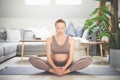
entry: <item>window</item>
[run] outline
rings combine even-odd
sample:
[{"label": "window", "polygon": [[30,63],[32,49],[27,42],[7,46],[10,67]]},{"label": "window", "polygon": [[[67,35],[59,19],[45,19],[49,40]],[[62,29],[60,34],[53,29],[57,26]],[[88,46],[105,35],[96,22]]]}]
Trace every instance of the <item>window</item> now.
[{"label": "window", "polygon": [[[54,2],[55,4],[56,5],[80,5],[81,4],[81,0],[54,0],[53,4]],[[25,0],[25,4],[28,5],[51,5],[51,0]]]},{"label": "window", "polygon": [[81,4],[81,0],[56,0],[56,5],[80,5]]}]

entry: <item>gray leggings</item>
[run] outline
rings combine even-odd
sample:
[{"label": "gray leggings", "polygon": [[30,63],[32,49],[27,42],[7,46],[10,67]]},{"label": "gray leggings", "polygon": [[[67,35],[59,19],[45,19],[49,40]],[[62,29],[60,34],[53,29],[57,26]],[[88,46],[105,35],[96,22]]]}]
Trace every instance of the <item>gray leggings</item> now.
[{"label": "gray leggings", "polygon": [[[92,61],[91,57],[87,56],[84,57],[79,59],[71,63],[71,65],[67,68],[72,72],[78,70],[80,70],[88,66]],[[35,67],[39,69],[45,70],[48,71],[52,68],[48,62],[37,57],[30,56],[32,57],[29,58],[29,62]]]}]

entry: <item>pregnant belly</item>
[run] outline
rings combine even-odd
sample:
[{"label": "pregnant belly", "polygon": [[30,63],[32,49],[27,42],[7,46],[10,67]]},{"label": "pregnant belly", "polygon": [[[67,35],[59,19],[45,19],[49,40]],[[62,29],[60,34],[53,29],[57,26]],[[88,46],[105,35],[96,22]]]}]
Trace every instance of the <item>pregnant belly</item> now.
[{"label": "pregnant belly", "polygon": [[67,60],[68,58],[68,54],[53,54],[52,57],[53,59],[59,62],[62,62]]}]

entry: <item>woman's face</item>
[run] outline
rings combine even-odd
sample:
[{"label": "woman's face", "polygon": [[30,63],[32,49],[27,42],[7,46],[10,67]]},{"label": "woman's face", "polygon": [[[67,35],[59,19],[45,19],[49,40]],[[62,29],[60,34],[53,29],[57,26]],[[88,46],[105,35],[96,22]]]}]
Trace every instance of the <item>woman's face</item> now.
[{"label": "woman's face", "polygon": [[64,33],[65,31],[66,25],[64,23],[60,22],[58,23],[56,23],[56,32],[59,33]]}]

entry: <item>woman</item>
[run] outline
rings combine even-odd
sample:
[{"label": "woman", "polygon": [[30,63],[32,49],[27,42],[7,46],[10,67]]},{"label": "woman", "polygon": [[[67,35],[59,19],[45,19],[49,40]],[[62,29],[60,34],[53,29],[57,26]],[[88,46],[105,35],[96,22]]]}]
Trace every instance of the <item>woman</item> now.
[{"label": "woman", "polygon": [[78,61],[73,62],[74,48],[74,40],[73,38],[66,35],[65,32],[66,24],[64,20],[60,19],[58,19],[55,24],[56,32],[57,33],[53,36],[47,39],[46,46],[47,61],[45,61],[39,58],[35,57],[30,57],[29,60],[31,64],[35,67],[39,69],[42,69],[48,71],[52,73],[60,76],[74,71],[82,69],[86,67],[90,64],[92,60],[91,61],[91,57],[87,56],[86,56],[82,58],[77,60]]}]

